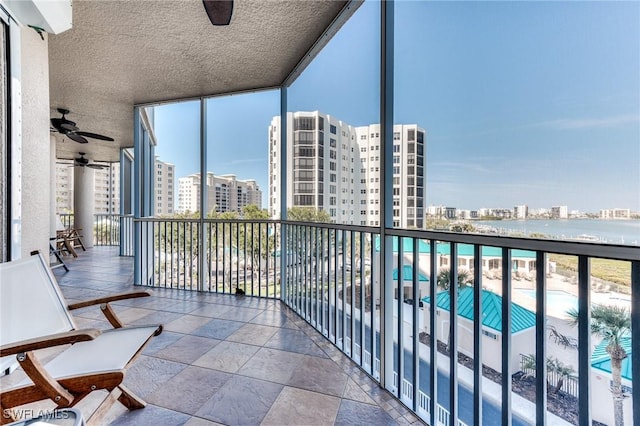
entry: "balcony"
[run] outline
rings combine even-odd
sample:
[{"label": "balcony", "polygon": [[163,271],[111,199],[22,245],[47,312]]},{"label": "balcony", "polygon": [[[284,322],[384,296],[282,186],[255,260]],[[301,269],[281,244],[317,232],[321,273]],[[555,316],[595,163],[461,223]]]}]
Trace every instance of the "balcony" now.
[{"label": "balcony", "polygon": [[[47,248],[56,189],[50,180],[56,158],[74,162],[82,148],[91,162],[120,163],[121,215],[94,218],[89,189],[73,209],[96,246],[70,262],[71,272],[55,271],[71,300],[140,285],[156,289],[155,300],[117,305],[129,323],[165,322],[167,329],[130,373],[127,384],[152,403],[145,411],[110,413],[114,423],[285,423],[307,423],[309,413],[292,410],[325,400],[312,419],[338,423],[425,422],[433,425],[610,423],[614,405],[627,424],[640,424],[640,387],[632,388],[631,375],[640,375],[640,255],[635,247],[403,229],[420,223],[427,204],[416,198],[452,193],[449,182],[486,199],[538,186],[533,177],[545,176],[540,193],[551,193],[574,177],[572,196],[579,202],[596,197],[584,190],[611,179],[602,192],[636,195],[637,86],[612,88],[603,83],[623,81],[612,69],[637,83],[635,38],[623,49],[599,48],[628,58],[597,56],[590,39],[565,37],[568,19],[581,14],[552,3],[522,3],[522,26],[505,14],[502,21],[478,18],[482,7],[501,9],[501,3],[316,1],[268,2],[237,0],[233,26],[211,28],[199,2],[182,3],[179,15],[171,2],[157,2],[152,9],[140,2],[74,2],[74,28],[69,33],[42,35],[17,20],[3,19],[4,81],[2,136],[0,194],[0,260],[5,261]],[[270,210],[276,218],[294,204],[295,185],[288,182],[296,163],[286,155],[296,142],[286,131],[299,104],[319,119],[333,114],[349,128],[371,127],[377,153],[360,169],[357,156],[330,150],[344,145],[325,140],[329,159],[348,163],[322,169],[351,175],[309,173],[343,196],[329,210],[332,217],[347,216],[354,194],[376,194],[344,221],[375,227],[268,220],[159,219],[154,161],[161,148],[176,146],[201,176],[206,176],[218,147],[237,150],[241,157],[252,151],[239,131],[218,146],[209,143],[223,126],[207,125],[207,115],[223,109],[215,101],[273,88],[277,99],[269,132],[270,160],[278,166],[269,174]],[[635,307],[620,336],[626,355],[621,383],[614,382],[607,341],[590,333],[592,315],[601,302]],[[395,158],[404,165],[394,145],[394,125],[425,126],[416,164],[424,168],[405,198],[393,173]],[[172,116],[169,122],[180,134],[170,142],[157,138],[154,113],[171,100],[191,100],[193,122]],[[635,102],[617,111],[552,109],[553,101],[600,106],[620,92]],[[573,43],[586,40],[584,63],[563,70],[558,61],[571,56],[537,44],[541,34],[566,51],[578,52]],[[590,271],[601,259],[622,263],[624,286],[616,288]],[[73,123],[51,134],[47,121],[59,106],[71,108]],[[113,144],[71,142],[76,128],[113,136]],[[621,33],[638,26],[621,18],[637,16],[621,8],[613,20],[604,10],[589,12],[613,23]],[[341,54],[322,58],[322,50],[356,21]],[[562,22],[555,34],[531,24],[529,7],[541,7],[538,23]],[[564,159],[581,160],[579,176],[552,175],[565,168]],[[206,182],[199,180],[197,211],[207,212]],[[531,52],[549,52],[553,60],[531,67]],[[84,166],[76,183],[88,190],[93,171]],[[572,20],[574,35],[603,26]],[[500,50],[509,39],[518,39],[526,25],[531,40]],[[562,142],[532,134],[535,129],[559,132]],[[475,179],[499,170],[512,174],[489,182]],[[570,327],[564,319],[569,308],[577,308],[577,327]],[[88,310],[80,314],[87,325],[104,325]],[[242,109],[240,129],[249,126],[254,112]],[[603,167],[604,150],[618,153],[617,161]],[[390,216],[416,208],[416,217],[395,220]],[[303,200],[330,207],[330,202],[306,193]],[[568,269],[556,270],[554,256],[568,258]],[[322,112],[324,94],[332,94],[331,111]],[[429,172],[446,181],[427,182],[427,165],[436,160]],[[629,126],[629,133],[608,133],[614,125]],[[413,13],[424,5],[449,9]],[[444,70],[442,79],[428,77],[435,67]],[[440,157],[426,155],[439,141]],[[527,151],[553,156],[542,162]],[[608,26],[593,39],[608,40]],[[510,72],[503,60],[523,66]],[[560,362],[575,371],[558,374]],[[321,79],[307,71],[319,66]],[[471,67],[457,60],[472,58]]]},{"label": "balcony", "polygon": [[[600,258],[619,259],[629,267],[629,278],[637,285],[637,248],[630,247],[421,231],[387,230],[387,262],[381,261],[382,240],[377,228],[283,221],[135,219],[142,255],[137,259],[135,280],[148,286],[166,289],[192,290],[231,295],[239,289],[252,296],[279,299],[319,334],[427,423],[448,424],[457,417],[457,424],[498,424],[507,419],[523,425],[539,414],[550,424],[571,424],[579,420],[581,407],[603,419],[602,410],[589,404],[589,398],[609,398],[608,388],[601,383],[607,376],[597,369],[592,348],[603,341],[590,335],[588,325],[593,306],[615,304],[629,310],[633,300],[628,287],[604,289],[602,282],[590,274],[589,265]],[[577,272],[559,274],[549,256],[559,254],[575,257]],[[554,365],[535,362],[536,357],[553,359],[574,371],[561,377]],[[450,282],[466,276],[465,286],[442,286],[441,276],[448,273]],[[577,328],[567,324],[567,311],[577,309]],[[633,411],[628,401],[624,406],[628,417]],[[430,301],[437,300],[438,309],[431,310]],[[439,342],[437,352],[431,343],[433,338]],[[450,317],[459,317],[452,328]],[[513,333],[503,334],[501,329],[511,329]],[[563,346],[562,337],[573,344]]]},{"label": "balcony", "polygon": [[[168,289],[156,289],[153,296],[145,300],[138,299],[116,304],[114,309],[128,325],[163,323],[164,332],[154,339],[127,374],[125,384],[149,403],[146,409],[130,412],[120,406],[115,406],[105,419],[112,424],[207,424],[211,421],[224,424],[301,424],[324,423],[349,424],[365,422],[369,424],[416,423],[418,419],[334,346],[279,300]],[[55,273],[65,296],[69,302],[132,289],[133,257],[119,257],[118,247],[94,247],[69,262],[69,273],[58,269]],[[85,308],[76,315],[79,327],[109,328],[98,309]],[[20,370],[0,379],[0,387],[25,377]],[[25,415],[55,408],[46,403],[26,407]],[[100,395],[81,402],[78,408],[84,412],[90,412]]]}]

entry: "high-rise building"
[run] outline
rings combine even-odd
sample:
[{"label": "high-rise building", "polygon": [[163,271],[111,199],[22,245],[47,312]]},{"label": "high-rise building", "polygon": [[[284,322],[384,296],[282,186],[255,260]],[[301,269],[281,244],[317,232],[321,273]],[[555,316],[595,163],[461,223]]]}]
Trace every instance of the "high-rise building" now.
[{"label": "high-rise building", "polygon": [[[120,210],[120,168],[119,163],[109,163],[108,166],[102,169],[94,169],[94,214],[119,214]],[[71,164],[56,164],[56,214],[63,214],[73,212],[74,208],[74,168],[79,167]]]},{"label": "high-rise building", "polygon": [[513,217],[516,219],[526,219],[528,215],[528,206],[526,205],[516,205],[518,206],[514,206],[513,213]]},{"label": "high-rise building", "polygon": [[[363,187],[360,154],[356,140],[356,132],[355,128],[331,116],[317,112],[288,113],[287,128],[288,140],[292,141],[287,148],[288,169],[293,171],[287,175],[287,206],[308,207],[320,210],[325,210],[334,222],[363,224],[366,216],[364,203],[356,205],[356,201],[361,199],[360,193]],[[273,117],[269,130],[269,209],[272,217],[280,217],[280,195],[277,191],[280,186],[280,116]]]},{"label": "high-rise building", "polygon": [[566,206],[555,206],[551,208],[551,218],[556,219],[567,219],[568,217],[568,207]]},{"label": "high-rise building", "polygon": [[[326,211],[334,222],[373,226],[380,226],[380,195],[381,141],[379,124],[354,127],[330,115],[315,111],[287,113],[287,122],[287,160],[288,168],[293,171],[287,177],[287,207],[309,207]],[[395,125],[393,135],[393,226],[424,228],[424,154],[425,132],[416,125]],[[280,146],[280,117],[276,116],[272,120],[269,130],[269,212],[274,219],[280,217]]]},{"label": "high-rise building", "polygon": [[624,209],[616,208],[614,209],[604,209],[600,210],[600,219],[631,219],[631,213],[630,209]]},{"label": "high-rise building", "polygon": [[[241,213],[244,207],[250,205],[256,205],[260,210],[262,207],[262,193],[256,181],[252,179],[242,180],[237,179],[236,175],[215,175],[211,172],[207,172],[207,202],[206,211],[227,212],[236,212]],[[200,211],[200,173],[195,173],[178,179],[179,184],[178,201],[178,212],[183,213]]]},{"label": "high-rise building", "polygon": [[94,186],[95,196],[95,203],[94,212],[97,214],[120,214],[120,163],[109,163],[108,167],[95,170]]},{"label": "high-rise building", "polygon": [[155,216],[166,216],[174,214],[174,196],[175,168],[174,164],[162,161],[156,156],[155,161],[155,187],[156,197]]},{"label": "high-rise building", "polygon": [[[392,177],[393,189],[393,226],[405,228],[424,228],[425,170],[425,131],[414,124],[410,125],[395,124],[393,130],[393,162]],[[378,226],[380,218],[380,181],[379,177],[381,141],[379,123],[356,128],[357,135],[356,139],[361,153],[361,163],[366,175],[364,185],[368,206],[366,220],[368,226]]]}]

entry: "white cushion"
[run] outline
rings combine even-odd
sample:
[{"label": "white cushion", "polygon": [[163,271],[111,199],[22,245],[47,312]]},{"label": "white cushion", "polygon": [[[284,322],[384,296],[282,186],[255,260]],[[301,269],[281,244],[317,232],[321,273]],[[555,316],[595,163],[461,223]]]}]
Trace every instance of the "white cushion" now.
[{"label": "white cushion", "polygon": [[[135,327],[115,329],[105,331],[94,340],[74,344],[45,365],[47,372],[55,379],[124,369],[145,342],[157,331],[157,326],[145,326],[143,327]],[[18,385],[23,386],[32,382],[28,378]]]}]

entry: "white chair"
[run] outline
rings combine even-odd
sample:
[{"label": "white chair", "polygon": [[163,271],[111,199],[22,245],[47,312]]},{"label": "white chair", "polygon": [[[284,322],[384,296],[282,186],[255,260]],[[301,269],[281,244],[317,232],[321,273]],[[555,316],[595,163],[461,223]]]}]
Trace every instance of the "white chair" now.
[{"label": "white chair", "polygon": [[[25,404],[46,399],[52,400],[59,408],[72,407],[95,390],[105,390],[109,393],[89,419],[87,424],[98,424],[101,418],[117,400],[130,409],[144,408],[145,403],[122,384],[127,367],[132,363],[152,337],[161,333],[163,326],[124,327],[108,302],[135,297],[149,296],[150,292],[142,291],[119,294],[70,305],[66,304],[55,279],[41,254],[34,252],[30,258],[0,264],[0,357],[15,356],[28,378],[14,387],[7,389],[3,388],[0,393],[0,404],[3,414],[10,413],[12,408]],[[69,310],[91,306],[98,305],[114,328],[106,331],[94,329],[78,330]],[[39,349],[72,344],[46,364],[41,364],[34,352]],[[4,415],[0,417],[0,425],[16,419]]]}]

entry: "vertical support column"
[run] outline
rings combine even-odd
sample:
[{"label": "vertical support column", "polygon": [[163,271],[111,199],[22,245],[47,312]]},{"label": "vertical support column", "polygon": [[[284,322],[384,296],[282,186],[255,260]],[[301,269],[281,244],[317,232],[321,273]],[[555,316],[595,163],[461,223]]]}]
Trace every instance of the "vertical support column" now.
[{"label": "vertical support column", "polygon": [[578,340],[579,344],[578,353],[578,374],[580,378],[578,385],[578,424],[581,426],[591,426],[592,422],[590,406],[591,348],[591,323],[590,298],[591,294],[590,281],[590,268],[589,257],[582,255],[578,257]]},{"label": "vertical support column", "polygon": [[[140,107],[135,107],[133,120],[134,124],[133,128],[134,132],[134,148],[133,171],[133,190],[136,192],[131,194],[134,219],[139,219],[141,216],[141,199],[142,173],[140,161],[142,157],[141,122],[140,117]],[[142,223],[134,220],[134,285],[143,285],[142,274],[142,260],[143,258],[141,250],[142,246]]]},{"label": "vertical support column", "polygon": [[[449,384],[450,406],[449,426],[457,426],[459,417],[458,396],[458,338],[457,331],[458,309],[458,250],[457,243],[451,241],[450,246],[450,261],[449,294],[450,301],[449,342]],[[437,309],[437,299],[433,299],[433,308]],[[434,345],[437,349],[437,340]]]},{"label": "vertical support column", "polygon": [[511,349],[512,319],[511,298],[512,257],[511,250],[503,247],[502,252],[502,331],[501,335],[502,343],[502,416],[502,426],[511,426],[512,422],[512,403],[511,398],[512,394],[511,361]]},{"label": "vertical support column", "polygon": [[82,240],[86,248],[93,247],[93,223],[95,204],[95,192],[94,188],[95,174],[94,169],[87,167],[74,167],[74,228],[81,230]]},{"label": "vertical support column", "polygon": [[[287,87],[280,88],[280,151],[279,155],[280,167],[280,185],[279,189],[280,193],[280,222],[281,226],[280,239],[280,296],[282,301],[286,301],[286,282],[288,281],[287,272],[287,259],[288,255],[287,238],[288,229],[286,224],[287,216],[287,150],[287,129],[288,125],[287,114]],[[274,270],[274,280],[277,280],[277,274]]]},{"label": "vertical support column", "polygon": [[[201,183],[200,188],[201,192],[200,201],[200,213],[198,232],[199,237],[198,258],[198,290],[203,292],[207,280],[210,262],[207,258],[207,252],[206,247],[208,246],[207,235],[205,231],[205,220],[207,213],[208,194],[207,157],[207,116],[206,99],[201,97],[200,102],[200,157]],[[236,283],[237,287],[240,284]]]},{"label": "vertical support column", "polygon": [[474,247],[474,258],[473,262],[474,268],[474,280],[473,284],[474,302],[473,326],[474,346],[474,354],[473,359],[474,363],[474,373],[473,416],[473,424],[482,424],[482,406],[483,402],[482,393],[482,342],[483,338],[482,329],[483,313],[482,302],[482,246],[476,244]]},{"label": "vertical support column", "polygon": [[394,41],[393,37],[394,23],[394,4],[393,0],[381,2],[381,24],[380,107],[381,156],[380,171],[382,184],[380,188],[380,235],[381,241],[380,248],[381,322],[380,328],[381,350],[380,356],[381,362],[381,371],[380,382],[382,387],[389,389],[393,386],[393,297],[392,274],[393,250],[392,237],[388,236],[386,230],[393,227],[392,203],[393,183],[392,176],[393,166],[393,91]]},{"label": "vertical support column", "polygon": [[547,404],[547,391],[546,380],[547,376],[546,363],[547,356],[546,345],[547,340],[546,309],[546,253],[539,251],[536,254],[536,398],[535,402],[536,406],[536,424],[543,426],[547,424],[546,418]]},{"label": "vertical support column", "polygon": [[[640,377],[640,311],[638,302],[640,297],[640,261],[633,261],[631,264],[631,289],[632,287],[631,329],[632,337],[631,342],[632,348],[631,352],[632,372],[632,377]],[[640,425],[640,384],[632,387],[632,401],[633,419],[632,424]]]}]

